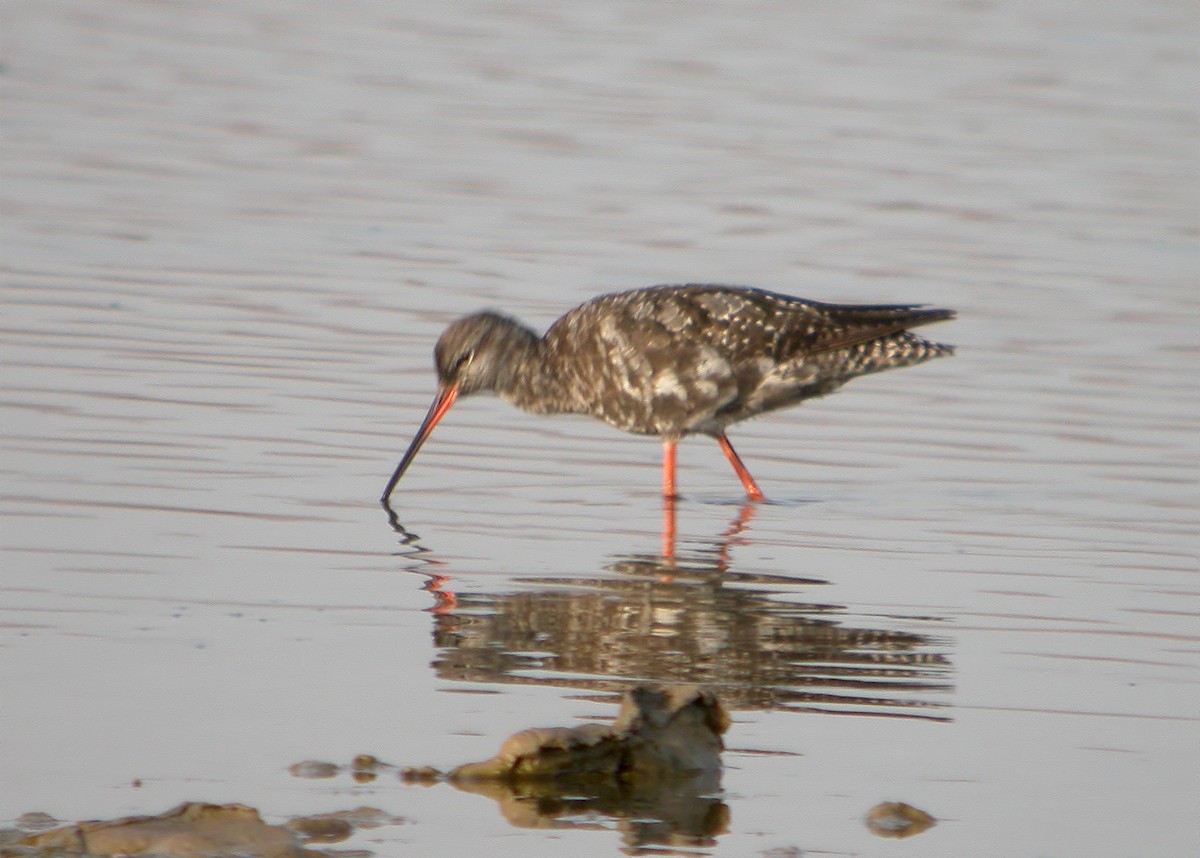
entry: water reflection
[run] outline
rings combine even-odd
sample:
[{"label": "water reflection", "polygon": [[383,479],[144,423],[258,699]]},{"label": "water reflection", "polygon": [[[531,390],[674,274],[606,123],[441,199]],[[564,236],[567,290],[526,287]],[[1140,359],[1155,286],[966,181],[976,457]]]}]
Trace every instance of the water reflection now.
[{"label": "water reflection", "polygon": [[389,525],[400,537],[399,542],[403,550],[396,554],[410,561],[418,561],[426,567],[423,571],[427,579],[422,589],[432,594],[435,600],[435,605],[430,611],[434,614],[446,613],[453,610],[457,604],[457,598],[453,591],[447,588],[451,580],[450,576],[438,573],[429,568],[445,564],[433,556],[430,550],[420,544],[418,535],[408,530],[399,520],[396,512],[385,500],[382,504],[387,514]]},{"label": "water reflection", "polygon": [[608,818],[621,834],[625,847],[705,847],[715,845],[717,837],[728,830],[730,815],[728,805],[713,796],[720,791],[720,775],[714,772],[671,787],[638,788],[620,784],[591,784],[585,789],[565,790],[555,781],[522,783],[485,782],[454,784],[458,789],[487,796],[495,801],[505,820],[515,827],[571,829],[610,827],[602,818]]},{"label": "water reflection", "polygon": [[949,720],[942,710],[946,693],[952,690],[952,669],[945,640],[907,631],[849,625],[843,618],[845,607],[819,600],[819,592],[828,580],[737,568],[730,549],[751,542],[748,532],[754,506],[747,506],[717,535],[676,550],[673,507],[664,511],[663,554],[614,555],[594,577],[515,577],[513,591],[452,594],[448,576],[425,569],[438,600],[434,613],[435,671],[445,680],[534,684],[607,691],[617,690],[634,681],[702,684],[716,691],[730,709],[781,709]]},{"label": "water reflection", "polygon": [[[469,780],[448,778],[435,768],[398,768],[372,757],[359,757],[347,766],[312,760],[294,764],[290,769],[294,777],[312,779],[350,778],[355,785],[371,784],[384,774],[396,777],[407,783],[428,786],[444,784],[464,792],[484,796],[494,801],[502,817],[514,827],[529,829],[610,829],[618,831],[627,850],[648,847],[708,847],[729,830],[730,808],[720,799],[721,775],[719,771],[701,772],[674,780],[579,777]],[[369,811],[361,807],[352,814],[359,818]]]}]

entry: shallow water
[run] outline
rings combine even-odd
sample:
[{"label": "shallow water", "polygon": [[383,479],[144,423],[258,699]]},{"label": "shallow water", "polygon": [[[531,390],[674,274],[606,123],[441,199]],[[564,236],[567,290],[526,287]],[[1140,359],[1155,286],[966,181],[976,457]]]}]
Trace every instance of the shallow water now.
[{"label": "shallow water", "polygon": [[[715,855],[874,854],[882,847],[862,818],[879,801],[903,800],[936,816],[937,827],[885,847],[895,855],[1190,855],[1200,847],[1200,670],[1197,540],[1196,237],[1192,8],[1187,4],[913,2],[871,9],[835,4],[624,3],[294,4],[5,4],[3,570],[0,580],[0,823],[37,809],[64,820],[159,812],[182,800],[252,803],[270,820],[370,805],[408,822],[359,834],[350,844],[379,854],[608,855],[653,842],[652,828],[589,811],[545,829],[510,826],[491,800],[441,787],[294,778],[292,763],[370,753],[402,766],[486,759],[512,730],[612,716],[612,693],[635,678],[708,682],[734,709],[720,801],[728,829],[692,850]],[[732,438],[772,502],[745,508],[736,478],[706,438],[682,443],[674,558],[664,559],[657,445],[581,418],[537,419],[482,397],[455,405],[398,489],[396,531],[375,500],[433,395],[430,347],[450,318],[489,305],[541,326],[596,293],[672,281],[740,282],[825,300],[926,302],[958,308],[961,319],[928,331],[961,349],[955,358],[855,382],[834,397],[737,428]]]}]

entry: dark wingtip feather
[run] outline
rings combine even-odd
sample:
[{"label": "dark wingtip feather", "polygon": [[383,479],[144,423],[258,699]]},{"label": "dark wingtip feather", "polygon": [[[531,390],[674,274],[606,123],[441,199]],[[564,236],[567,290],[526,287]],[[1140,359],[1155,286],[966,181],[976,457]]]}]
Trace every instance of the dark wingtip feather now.
[{"label": "dark wingtip feather", "polygon": [[951,320],[957,318],[957,311],[949,308],[943,308],[929,307],[926,305],[915,305],[913,308],[920,319],[920,324],[945,320]]},{"label": "dark wingtip feather", "polygon": [[946,308],[930,307],[926,305],[828,305],[824,307],[835,324],[812,346],[815,350],[826,351],[849,347],[861,343],[903,332],[922,325],[955,318],[956,311]]}]

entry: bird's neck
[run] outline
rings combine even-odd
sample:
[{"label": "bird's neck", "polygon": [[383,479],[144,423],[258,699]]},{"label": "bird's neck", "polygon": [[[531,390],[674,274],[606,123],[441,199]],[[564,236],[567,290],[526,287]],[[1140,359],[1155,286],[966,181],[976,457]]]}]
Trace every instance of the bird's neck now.
[{"label": "bird's neck", "polygon": [[561,375],[557,372],[554,359],[544,340],[535,336],[527,347],[512,355],[506,363],[502,374],[498,377],[495,390],[499,396],[524,411],[536,414],[552,414],[570,411],[569,398],[563,395]]}]

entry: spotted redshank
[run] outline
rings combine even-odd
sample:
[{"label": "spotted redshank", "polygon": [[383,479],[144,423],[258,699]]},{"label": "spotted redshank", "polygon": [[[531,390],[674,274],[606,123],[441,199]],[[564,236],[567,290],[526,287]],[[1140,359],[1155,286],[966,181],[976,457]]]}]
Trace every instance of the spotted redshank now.
[{"label": "spotted redshank", "polygon": [[675,497],[675,451],[680,437],[696,433],[712,436],[730,461],[750,500],[762,500],[764,495],[725,436],[728,425],[834,391],[852,378],[952,354],[952,347],[931,342],[910,333],[909,328],[954,317],[954,311],[917,305],[841,305],[805,300],[751,288],[715,285],[665,285],[600,296],[563,315],[541,336],[511,318],[488,311],[465,317],[448,326],[434,348],[439,391],[381,497],[385,504],[421,446],[458,397],[490,390],[523,410],[536,414],[588,414],[630,433],[661,437],[664,449],[662,490],[665,497]]}]

